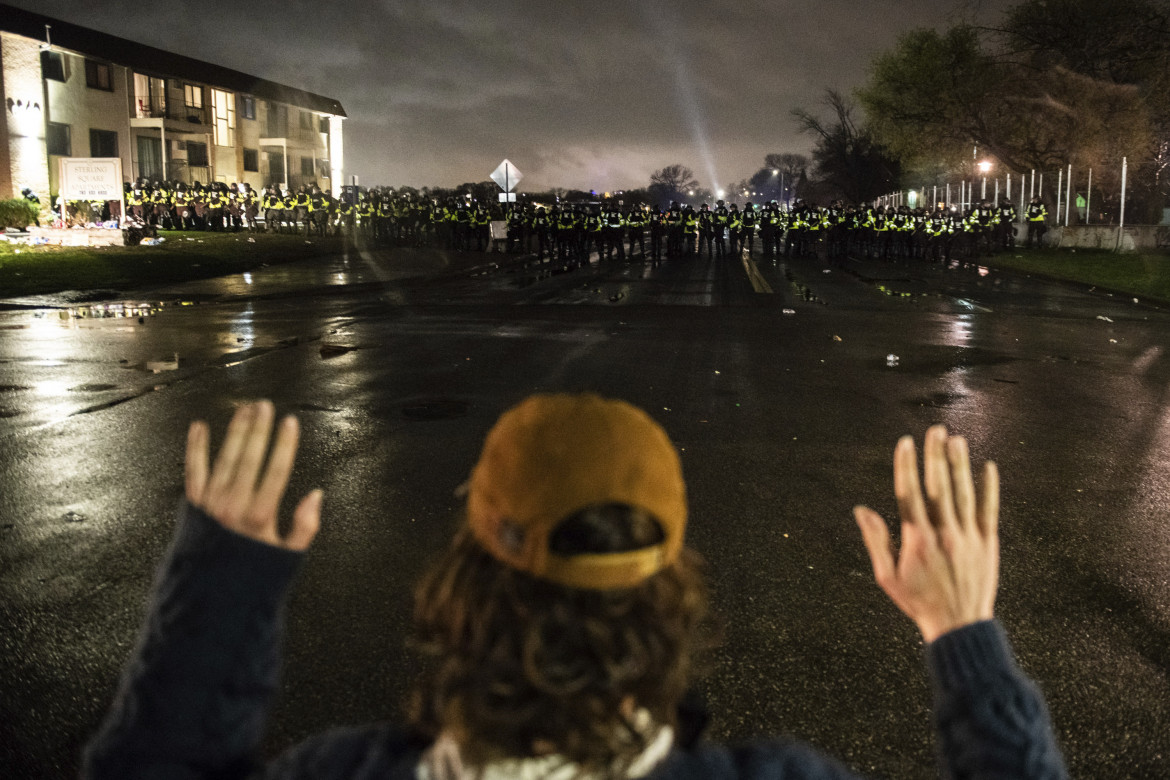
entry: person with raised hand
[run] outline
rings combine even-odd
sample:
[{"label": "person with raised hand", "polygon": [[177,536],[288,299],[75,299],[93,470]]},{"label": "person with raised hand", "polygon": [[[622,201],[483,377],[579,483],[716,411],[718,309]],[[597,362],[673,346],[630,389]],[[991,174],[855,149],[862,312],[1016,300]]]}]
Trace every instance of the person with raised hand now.
[{"label": "person with raised hand", "polygon": [[[273,442],[274,408],[267,400],[238,409],[213,464],[209,466],[209,429],[202,421],[191,425],[187,443],[185,500],[174,545],[161,571],[142,637],[105,723],[87,749],[83,776],[90,778],[212,778],[285,777],[434,780],[529,778],[853,778],[850,769],[806,746],[787,740],[761,740],[732,748],[701,739],[703,717],[686,694],[707,636],[708,599],[701,557],[684,543],[688,503],[678,453],[659,424],[628,403],[590,395],[534,395],[506,412],[489,432],[467,483],[466,521],[415,590],[415,641],[425,661],[417,672],[407,727],[382,724],[336,730],[311,738],[267,764],[258,753],[277,678],[283,606],[293,575],[319,529],[322,493],[315,489],[297,503],[288,532],[281,533],[278,513],[295,461],[299,433],[295,418],[281,420]],[[1062,778],[1066,774],[1041,695],[1020,671],[993,612],[998,578],[999,480],[995,465],[987,463],[977,492],[965,440],[937,426],[927,431],[921,481],[914,444],[907,436],[894,449],[894,485],[902,526],[896,553],[883,518],[865,506],[854,509],[878,584],[923,633],[933,687],[942,772],[954,778]]]}]

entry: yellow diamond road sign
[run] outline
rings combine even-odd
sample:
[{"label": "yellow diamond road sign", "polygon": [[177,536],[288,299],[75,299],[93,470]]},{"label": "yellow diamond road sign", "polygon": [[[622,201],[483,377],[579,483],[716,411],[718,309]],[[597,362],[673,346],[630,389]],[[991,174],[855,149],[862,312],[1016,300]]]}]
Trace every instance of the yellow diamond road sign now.
[{"label": "yellow diamond road sign", "polygon": [[506,192],[510,192],[518,183],[523,176],[516,167],[509,160],[505,159],[489,177]]}]

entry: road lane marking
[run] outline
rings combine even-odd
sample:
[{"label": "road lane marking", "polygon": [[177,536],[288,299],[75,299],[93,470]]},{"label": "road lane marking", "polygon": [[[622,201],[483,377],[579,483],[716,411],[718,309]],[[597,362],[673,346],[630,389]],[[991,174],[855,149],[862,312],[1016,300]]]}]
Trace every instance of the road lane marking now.
[{"label": "road lane marking", "polygon": [[741,256],[745,270],[755,293],[762,293],[773,294],[774,292],[769,283],[764,278],[756,265],[749,255],[745,256]]}]

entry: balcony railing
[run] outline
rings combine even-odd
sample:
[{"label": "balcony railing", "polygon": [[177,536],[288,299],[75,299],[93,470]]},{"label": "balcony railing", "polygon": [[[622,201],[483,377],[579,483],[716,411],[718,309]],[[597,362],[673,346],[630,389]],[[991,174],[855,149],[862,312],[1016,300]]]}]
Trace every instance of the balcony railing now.
[{"label": "balcony railing", "polygon": [[182,121],[197,125],[211,125],[209,106],[191,106],[164,100],[157,96],[136,96],[134,114],[135,118],[155,118]]}]

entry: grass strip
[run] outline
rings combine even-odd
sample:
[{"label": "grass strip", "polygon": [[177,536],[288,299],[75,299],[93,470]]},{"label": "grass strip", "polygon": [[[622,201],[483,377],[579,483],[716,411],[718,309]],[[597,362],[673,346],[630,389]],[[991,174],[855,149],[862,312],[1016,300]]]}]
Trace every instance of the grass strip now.
[{"label": "grass strip", "polygon": [[1162,251],[1152,252],[1118,253],[1102,250],[1043,249],[1039,250],[1016,250],[980,258],[980,264],[1060,280],[1074,282],[1127,294],[1144,299],[1170,303],[1170,253]]},{"label": "grass strip", "polygon": [[82,247],[22,246],[0,241],[0,298],[53,293],[69,290],[123,290],[143,286],[158,286],[178,282],[238,273],[259,267],[342,252],[353,240],[336,236],[307,238],[303,235],[279,234],[217,233],[186,231],[158,231],[166,242],[157,246]]}]

